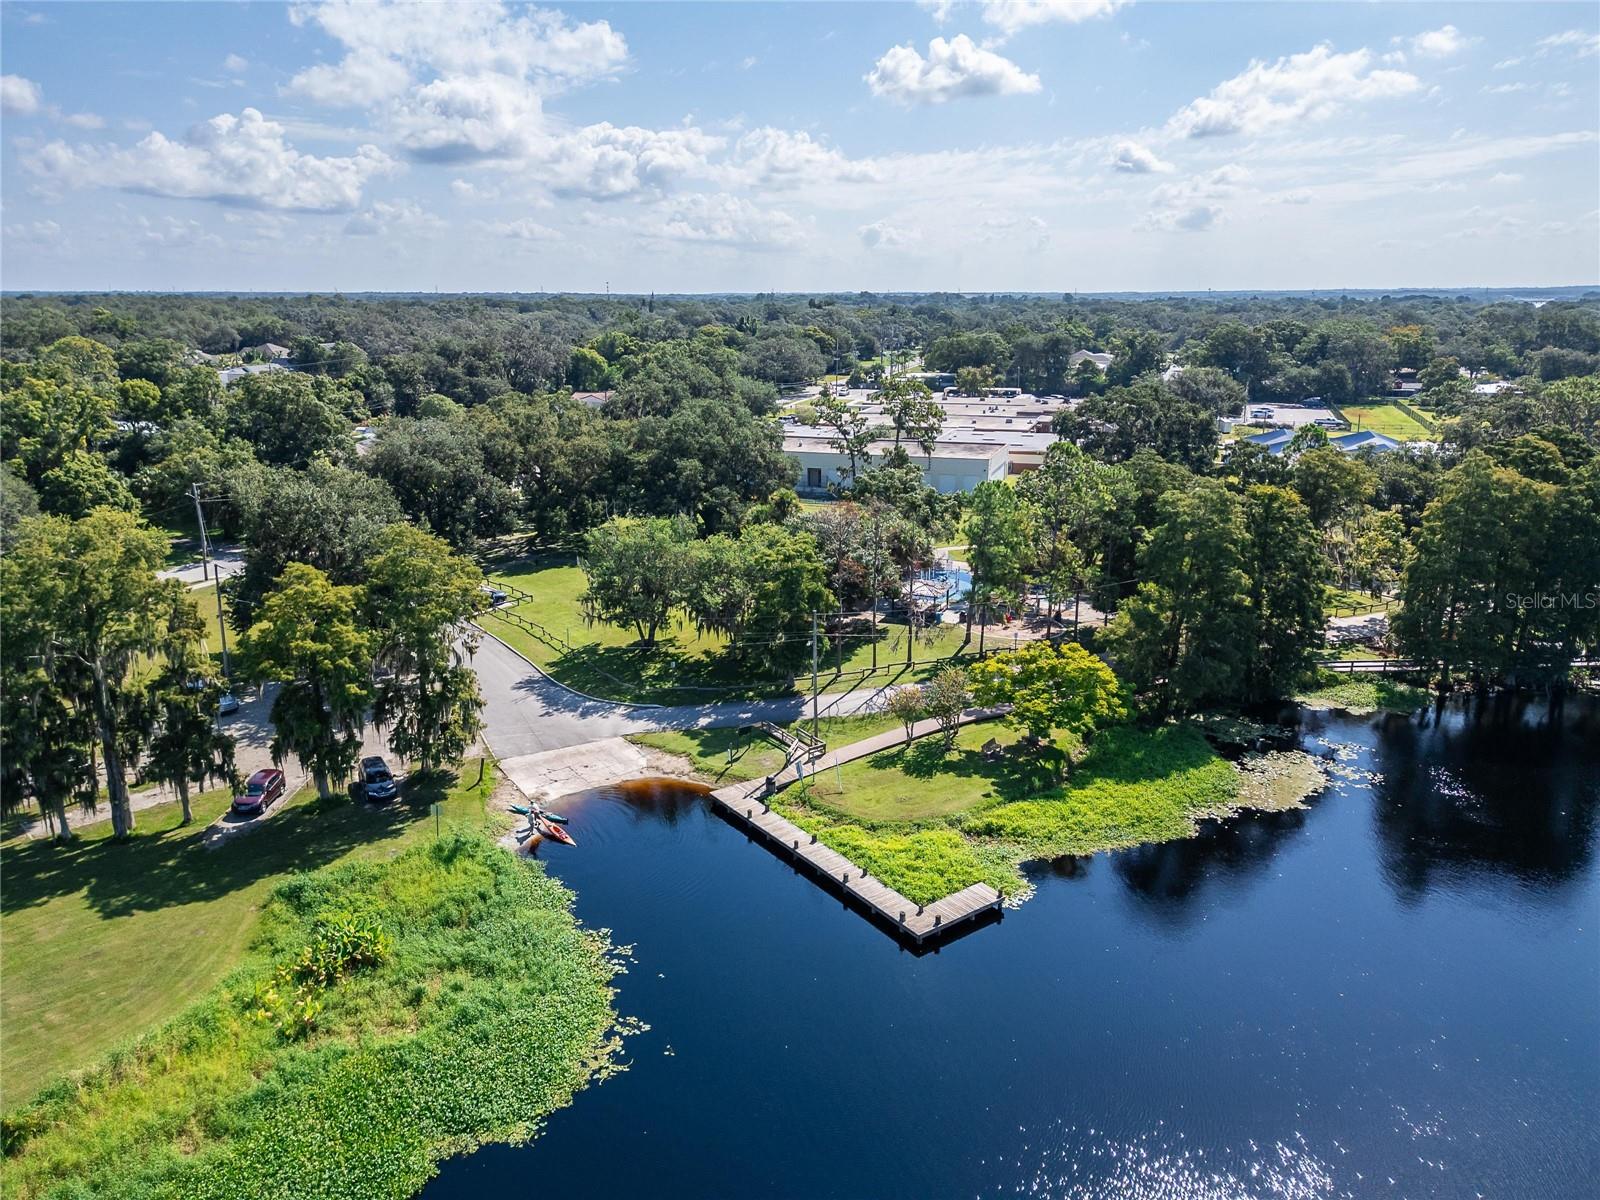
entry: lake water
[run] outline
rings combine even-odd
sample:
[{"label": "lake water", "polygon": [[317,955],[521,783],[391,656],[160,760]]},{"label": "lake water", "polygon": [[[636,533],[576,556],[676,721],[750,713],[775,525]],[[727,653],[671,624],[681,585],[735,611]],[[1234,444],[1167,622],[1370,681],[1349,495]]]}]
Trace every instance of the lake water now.
[{"label": "lake water", "polygon": [[1305,714],[1300,744],[1334,754],[1339,779],[1306,810],[1216,822],[1188,841],[1042,866],[1035,897],[999,922],[924,956],[914,955],[714,815],[697,795],[673,786],[599,790],[566,803],[579,848],[543,847],[541,857],[577,891],[579,916],[635,948],[617,1003],[651,1029],[628,1040],[630,1070],[579,1095],[530,1146],[494,1147],[445,1163],[425,1197],[990,1197],[1592,1197],[1600,1193],[1600,893],[1595,856],[1600,786],[1600,703],[1498,699],[1409,718]]}]

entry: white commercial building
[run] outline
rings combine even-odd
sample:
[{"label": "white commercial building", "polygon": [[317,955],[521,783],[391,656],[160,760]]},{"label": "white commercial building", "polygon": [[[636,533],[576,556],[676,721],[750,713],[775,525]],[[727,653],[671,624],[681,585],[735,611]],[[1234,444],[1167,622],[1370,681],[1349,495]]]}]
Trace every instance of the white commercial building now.
[{"label": "white commercial building", "polygon": [[[916,445],[903,445],[912,463],[922,470],[924,481],[938,492],[945,494],[970,491],[983,481],[1004,479],[1011,471],[1008,447],[1000,441],[983,443],[942,438],[934,446],[932,455],[924,455]],[[848,480],[851,459],[831,445],[832,436],[822,431],[797,433],[791,430],[784,440],[783,450],[798,466],[796,489],[803,494],[819,494]],[[892,442],[873,443],[870,452],[875,460],[892,450]]]}]

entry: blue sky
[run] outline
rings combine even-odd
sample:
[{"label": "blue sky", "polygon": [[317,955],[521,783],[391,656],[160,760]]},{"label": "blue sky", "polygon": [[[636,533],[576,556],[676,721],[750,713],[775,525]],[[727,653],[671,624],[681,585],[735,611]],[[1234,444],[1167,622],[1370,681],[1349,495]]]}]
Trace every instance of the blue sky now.
[{"label": "blue sky", "polygon": [[6,289],[491,290],[1122,290],[1588,284],[1600,277],[1600,18],[1594,4],[1156,3],[1095,0],[762,4],[637,3],[533,8],[498,4],[37,4],[11,0],[1,9],[0,282]]}]

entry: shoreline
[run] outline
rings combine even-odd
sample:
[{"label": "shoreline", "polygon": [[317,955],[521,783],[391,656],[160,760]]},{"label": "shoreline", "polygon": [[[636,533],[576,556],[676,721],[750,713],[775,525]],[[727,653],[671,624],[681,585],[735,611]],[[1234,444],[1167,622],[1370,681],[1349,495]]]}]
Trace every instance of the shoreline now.
[{"label": "shoreline", "polygon": [[[1336,782],[1320,757],[1299,748],[1248,752],[1237,759],[1218,757],[1236,777],[1232,796],[1227,801],[1183,813],[1188,828],[1167,837],[1117,837],[1080,849],[1054,850],[1025,838],[975,832],[963,827],[976,810],[957,810],[936,819],[898,822],[871,822],[812,798],[801,783],[802,798],[792,803],[781,797],[798,782],[788,771],[763,803],[900,893],[908,891],[907,875],[875,852],[874,839],[955,840],[974,863],[986,863],[977,879],[952,882],[948,895],[985,879],[1005,896],[1006,908],[1019,906],[1032,893],[1027,883],[1028,866],[1198,837],[1202,821],[1223,820],[1249,812],[1282,812],[1306,808],[1310,800]],[[608,739],[582,747],[527,756],[509,770],[501,763],[502,774],[529,804],[546,804],[593,789],[641,783],[670,783],[710,794],[715,788],[757,794],[763,777],[728,780],[709,773],[690,756],[623,739]],[[913,887],[915,901],[931,904],[940,898]],[[497,794],[493,799],[502,812],[512,801]],[[509,849],[519,849],[513,833],[501,839]],[[575,770],[573,758],[592,758]]]}]

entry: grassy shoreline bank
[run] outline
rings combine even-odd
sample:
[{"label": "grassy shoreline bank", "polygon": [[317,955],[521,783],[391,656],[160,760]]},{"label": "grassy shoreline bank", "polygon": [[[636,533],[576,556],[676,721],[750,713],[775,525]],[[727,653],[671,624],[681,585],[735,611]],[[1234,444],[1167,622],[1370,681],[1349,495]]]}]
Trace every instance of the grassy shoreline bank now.
[{"label": "grassy shoreline bank", "polygon": [[[1027,891],[1021,865],[1029,861],[1088,854],[1193,836],[1200,820],[1226,816],[1247,808],[1279,810],[1298,806],[1327,782],[1314,758],[1298,751],[1246,756],[1237,765],[1218,754],[1195,725],[1123,726],[1106,731],[1067,773],[1069,763],[1082,749],[1062,741],[1037,749],[1020,747],[1016,735],[993,722],[964,726],[947,754],[935,736],[893,747],[817,775],[778,794],[774,809],[914,901],[924,904],[976,882],[986,882],[1016,899]],[[739,747],[734,731],[638,735],[634,741],[688,760],[694,777],[717,784],[760,778],[782,766],[782,753],[765,743],[728,762],[727,749]],[[837,748],[898,726],[880,714],[837,721],[824,735]],[[982,749],[991,738],[1001,743],[1002,754],[986,756]]]},{"label": "grassy shoreline bank", "polygon": [[204,844],[207,827],[230,806],[227,789],[206,792],[193,800],[195,822],[182,827],[180,806],[172,801],[140,811],[137,832],[125,842],[113,842],[109,820],[83,826],[68,845],[14,836],[0,844],[6,879],[0,898],[0,954],[7,984],[0,992],[0,1058],[4,1063],[4,1109],[26,1101],[47,1078],[91,1064],[121,1040],[160,1021],[215,984],[243,956],[272,887],[288,874],[351,860],[389,858],[434,832],[428,806],[439,802],[444,819],[487,824],[486,798],[495,787],[496,776],[471,758],[456,775],[409,780],[399,802],[382,808],[354,802],[342,794],[322,802],[308,786],[257,827],[210,849]]},{"label": "grassy shoreline bank", "polygon": [[388,861],[352,861],[288,877],[274,888],[248,952],[220,983],[165,1024],[120,1048],[81,1076],[61,1079],[5,1118],[4,1189],[17,1197],[327,1197],[407,1196],[422,1186],[441,1158],[489,1141],[521,1141],[610,1061],[614,964],[605,937],[582,928],[571,913],[573,895],[535,863],[507,853],[482,831],[455,825],[437,840],[419,841]]}]

